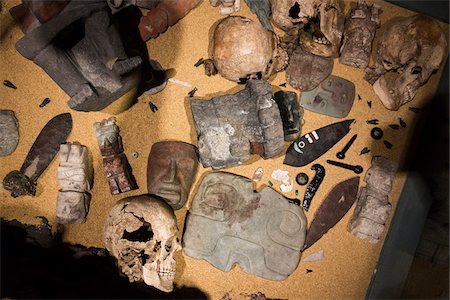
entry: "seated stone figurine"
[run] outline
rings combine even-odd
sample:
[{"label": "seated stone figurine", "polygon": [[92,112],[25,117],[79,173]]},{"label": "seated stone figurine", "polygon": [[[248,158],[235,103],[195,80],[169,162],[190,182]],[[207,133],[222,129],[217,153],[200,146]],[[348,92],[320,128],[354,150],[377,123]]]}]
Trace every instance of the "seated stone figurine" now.
[{"label": "seated stone figurine", "polygon": [[91,188],[91,183],[93,171],[89,163],[88,153],[88,149],[84,146],[76,144],[67,143],[60,146],[60,163],[58,169],[58,180],[61,187],[57,197],[56,212],[57,221],[61,224],[75,224],[84,223],[89,210],[90,198],[89,192]]},{"label": "seated stone figurine", "polygon": [[302,209],[269,187],[266,187],[259,193],[253,191],[252,182],[247,178],[224,172],[214,172],[206,175],[203,179],[193,200],[186,220],[185,231],[183,238],[183,249],[186,255],[199,259],[204,259],[222,271],[229,271],[235,263],[239,264],[242,270],[248,273],[272,280],[285,280],[297,267],[305,238],[307,221]]},{"label": "seated stone figurine", "polygon": [[103,165],[108,181],[111,193],[116,194],[129,191],[135,188],[135,183],[129,169],[129,165],[126,157],[123,151],[123,147],[119,133],[119,129],[116,124],[116,120],[113,117],[94,124],[96,131],[97,139],[103,159]]},{"label": "seated stone figurine", "polygon": [[114,101],[138,85],[140,78],[140,73],[137,69],[143,60],[139,57],[128,58],[123,47],[122,42],[118,33],[110,21],[110,12],[106,1],[100,0],[77,1],[31,0],[11,9],[11,13],[26,35],[16,43],[16,50],[25,57],[31,60],[43,69],[70,97],[68,104],[72,109],[80,111],[96,111],[104,109]]},{"label": "seated stone figurine", "polygon": [[191,100],[191,108],[198,137],[198,145],[200,157],[204,167],[210,167],[217,169],[243,164],[250,159],[251,154],[257,154],[266,159],[280,154],[283,149],[284,134],[282,121],[278,107],[273,98],[273,92],[271,86],[266,81],[258,80],[248,80],[245,89],[235,94],[220,96],[216,97],[209,101],[199,100]]},{"label": "seated stone figurine", "polygon": [[196,147],[190,144],[178,141],[163,141],[153,144],[148,160],[147,179],[148,192],[161,197],[174,209],[179,209],[183,207],[188,198],[191,187],[197,173],[198,161],[198,151]]}]

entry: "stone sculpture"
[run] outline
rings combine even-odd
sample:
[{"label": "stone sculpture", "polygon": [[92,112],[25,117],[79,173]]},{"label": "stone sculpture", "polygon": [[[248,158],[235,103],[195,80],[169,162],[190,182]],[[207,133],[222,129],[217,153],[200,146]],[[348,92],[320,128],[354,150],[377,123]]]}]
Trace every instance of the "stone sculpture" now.
[{"label": "stone sculpture", "polygon": [[375,36],[376,31],[380,23],[379,17],[380,7],[376,4],[369,6],[365,0],[359,0],[356,7],[351,10],[345,24],[343,39],[339,61],[339,63],[359,68],[364,68],[368,66],[372,48],[372,42]]},{"label": "stone sculpture", "polygon": [[421,86],[425,84],[433,73],[438,70],[448,54],[446,37],[439,23],[435,20],[429,17],[421,15],[416,15],[411,17],[399,19],[388,25],[383,26],[384,31],[377,45],[375,67],[366,70],[365,79],[369,82],[385,107],[390,110],[397,110],[404,104],[412,100]]},{"label": "stone sculpture", "polygon": [[218,169],[242,164],[248,160],[252,154],[257,154],[266,159],[280,154],[283,149],[283,142],[284,138],[282,121],[279,110],[273,98],[273,92],[270,85],[266,81],[254,80],[249,80],[245,89],[235,94],[219,96],[207,101],[194,99],[190,101],[194,122],[198,138],[198,145],[200,157],[204,167],[211,167]]},{"label": "stone sculpture", "polygon": [[367,172],[364,179],[367,185],[360,190],[352,218],[349,223],[349,231],[358,238],[366,240],[372,243],[377,243],[384,229],[384,225],[390,213],[391,207],[389,200],[388,195],[392,188],[393,181],[398,167],[397,163],[387,158],[381,157],[373,157],[371,167]]},{"label": "stone sculpture", "polygon": [[52,161],[54,157],[59,150],[61,144],[66,142],[66,140],[72,129],[72,119],[69,113],[54,116],[43,128],[34,142],[27,155],[20,169],[21,170],[14,170],[7,174],[3,180],[3,186],[6,190],[11,191],[11,196],[16,197],[26,195],[34,196],[36,193],[37,180],[46,169]]},{"label": "stone sculpture", "polygon": [[283,123],[284,139],[286,141],[292,141],[299,137],[301,130],[303,119],[303,108],[301,108],[298,102],[297,95],[295,92],[289,92],[279,91],[274,94],[274,99],[280,111],[280,115]]},{"label": "stone sculpture", "polygon": [[324,1],[316,0],[271,0],[272,8],[272,19],[275,25],[287,32],[291,40],[299,43],[304,50],[316,55],[326,57],[337,57],[339,53],[339,49],[343,32],[345,17],[343,13],[342,1],[338,0],[328,0]]},{"label": "stone sculpture", "polygon": [[43,69],[70,97],[68,104],[70,108],[80,111],[96,111],[104,109],[114,101],[138,85],[140,78],[140,72],[139,67],[142,61],[139,56],[128,58],[123,47],[120,37],[110,20],[110,12],[106,1],[97,0],[91,1],[81,1],[31,0],[11,9],[11,13],[25,34],[16,44],[17,51],[25,57],[31,60]]},{"label": "stone sculpture", "polygon": [[176,269],[176,262],[173,255],[182,248],[178,240],[178,231],[176,218],[171,207],[162,200],[150,195],[141,195],[126,198],[119,201],[113,206],[107,218],[104,229],[104,243],[107,249],[116,259],[121,272],[128,277],[130,282],[136,282],[143,281],[147,284],[165,292],[172,292]]},{"label": "stone sculpture", "polygon": [[337,118],[345,118],[349,113],[353,104],[355,96],[355,85],[350,81],[337,76],[331,75],[322,82],[314,90],[306,92],[302,92],[301,97],[301,106],[306,109],[315,112]]},{"label": "stone sculpture", "polygon": [[134,180],[131,174],[130,169],[126,155],[123,152],[123,147],[118,127],[116,124],[116,119],[112,117],[93,124],[96,131],[96,135],[103,161],[104,170],[107,177],[110,190],[112,194],[116,194],[126,192],[136,188]]},{"label": "stone sculpture", "polygon": [[84,223],[88,214],[91,195],[89,193],[92,185],[91,183],[93,172],[92,167],[89,163],[89,152],[86,146],[71,143],[61,144],[59,153],[60,159],[58,170],[58,180],[60,187],[57,198],[56,209],[57,222],[61,224],[77,224]]},{"label": "stone sculpture", "polygon": [[176,141],[163,141],[153,144],[148,158],[147,179],[148,192],[161,197],[175,210],[183,207],[188,198],[191,187],[196,175],[198,164],[198,151],[196,147],[187,143]]},{"label": "stone sculpture", "polygon": [[304,243],[307,223],[306,218],[302,210],[298,205],[292,204],[284,197],[269,187],[265,187],[258,193],[253,191],[252,182],[247,178],[224,172],[214,172],[208,174],[204,177],[194,198],[186,220],[186,226],[183,238],[183,248],[186,255],[199,259],[204,259],[222,271],[229,271],[235,263],[239,264],[241,269],[246,272],[270,280],[284,280],[296,269],[300,259],[300,252]]},{"label": "stone sculpture", "polygon": [[222,77],[235,82],[244,82],[248,79],[268,79],[269,76],[281,70],[286,66],[288,58],[286,53],[278,45],[278,41],[276,35],[272,32],[267,30],[257,23],[245,17],[234,16],[223,19],[217,26],[214,31],[212,55],[212,59],[205,60],[205,68],[207,75],[213,75],[217,71]]},{"label": "stone sculpture", "polygon": [[18,120],[16,119],[14,111],[10,110],[0,110],[0,156],[5,156],[9,155],[14,152],[17,147],[19,140],[19,135]]},{"label": "stone sculpture", "polygon": [[333,66],[333,60],[330,58],[326,58],[312,54],[301,49],[301,47],[297,47],[289,57],[289,63],[286,69],[286,81],[293,87],[301,91],[309,91],[314,89],[331,74]]}]

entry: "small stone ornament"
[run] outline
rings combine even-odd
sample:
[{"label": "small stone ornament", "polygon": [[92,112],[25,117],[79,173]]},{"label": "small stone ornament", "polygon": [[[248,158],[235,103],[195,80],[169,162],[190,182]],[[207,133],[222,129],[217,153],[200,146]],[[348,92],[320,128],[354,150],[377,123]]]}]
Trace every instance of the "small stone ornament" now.
[{"label": "small stone ornament", "polygon": [[366,240],[372,243],[377,243],[384,229],[384,225],[390,213],[391,205],[389,202],[388,195],[392,188],[392,184],[399,164],[389,159],[380,156],[372,158],[372,164],[365,176],[364,180],[367,184],[359,193],[354,212],[349,224],[349,231],[358,238]]},{"label": "small stone ornament", "polygon": [[443,30],[437,21],[429,17],[422,15],[415,15],[415,16],[404,18],[400,18],[390,24],[389,27],[383,26],[384,31],[377,44],[375,67],[366,70],[365,78],[373,87],[374,91],[379,97],[384,106],[390,110],[397,110],[406,103],[413,100],[419,88],[426,83],[433,73],[439,69],[448,55],[448,49],[447,40]]},{"label": "small stone ornament", "polygon": [[194,198],[187,216],[183,242],[184,253],[193,258],[204,259],[220,270],[228,272],[234,264],[239,264],[242,271],[270,280],[284,280],[295,271],[300,259],[300,251],[304,243],[307,223],[306,218],[302,210],[298,205],[292,204],[284,197],[268,186],[257,193],[253,190],[252,181],[244,177],[224,172],[214,172],[208,174],[204,177]]},{"label": "small stone ornament", "polygon": [[147,179],[148,192],[161,197],[175,210],[183,207],[188,198],[191,187],[197,173],[198,161],[198,151],[196,147],[187,143],[176,141],[164,141],[156,143],[152,146],[148,160]]},{"label": "small stone ornament", "polygon": [[303,119],[303,110],[300,106],[297,99],[297,94],[294,92],[289,92],[279,91],[274,94],[274,99],[278,106],[283,124],[284,138],[285,141],[292,141],[299,137],[301,130]]},{"label": "small stone ornament", "polygon": [[194,99],[190,101],[194,122],[198,138],[199,153],[203,166],[218,169],[242,164],[249,160],[252,154],[257,154],[266,159],[280,154],[283,149],[284,138],[282,121],[278,107],[273,98],[273,92],[271,87],[266,81],[254,80],[249,80],[245,89],[235,94],[219,96],[207,101]]},{"label": "small stone ornament", "polygon": [[368,66],[372,48],[372,42],[375,36],[376,31],[380,23],[379,17],[380,7],[376,4],[369,6],[365,0],[359,0],[356,7],[351,10],[345,24],[343,39],[343,43],[341,47],[341,54],[339,59],[339,63],[358,68],[364,68]]},{"label": "small stone ornament", "polygon": [[212,59],[206,60],[204,64],[207,75],[213,75],[215,69],[223,77],[231,81],[238,82],[244,82],[248,79],[268,79],[270,75],[282,70],[286,66],[288,57],[286,53],[279,47],[276,35],[272,32],[264,28],[259,24],[245,17],[233,16],[224,19],[218,24],[214,31],[212,54]]},{"label": "small stone ornament", "polygon": [[89,152],[86,146],[71,143],[61,144],[59,153],[60,161],[58,171],[58,180],[60,187],[57,198],[56,211],[57,222],[60,224],[77,224],[84,223],[88,214],[91,195],[89,194],[92,184],[91,184],[93,172],[92,167],[89,163]]},{"label": "small stone ornament", "polygon": [[150,195],[141,195],[122,199],[113,206],[107,217],[104,229],[104,244],[109,253],[114,256],[121,271],[132,282],[144,281],[148,285],[165,292],[172,292],[176,269],[176,262],[173,255],[181,249],[178,236],[177,220],[171,207],[160,198]]},{"label": "small stone ornament", "polygon": [[11,191],[11,196],[16,197],[26,195],[34,196],[36,193],[37,180],[53,160],[54,156],[58,153],[61,144],[66,142],[66,140],[72,129],[72,116],[68,113],[55,116],[48,122],[41,131],[30,149],[24,162],[19,170],[14,170],[7,174],[3,180],[3,186],[6,190]]},{"label": "small stone ornament", "polygon": [[7,156],[14,152],[17,147],[19,140],[19,127],[18,120],[16,119],[14,111],[10,110],[0,110],[0,156]]},{"label": "small stone ornament", "polygon": [[116,119],[112,117],[99,122],[95,122],[94,126],[101,154],[103,158],[103,164],[106,176],[107,176],[109,187],[112,194],[117,194],[129,191],[135,189],[136,187],[134,180],[130,172],[130,169],[126,155],[122,152],[124,151],[118,127],[116,124]]},{"label": "small stone ornament", "polygon": [[301,47],[297,47],[289,57],[289,63],[286,69],[286,81],[294,88],[303,92],[312,90],[314,89],[331,74],[333,66],[333,60],[330,58],[326,58],[312,54],[303,50]]},{"label": "small stone ornament", "polygon": [[345,118],[349,113],[353,104],[355,96],[355,85],[351,82],[343,78],[337,76],[331,75],[321,83],[314,90],[307,92],[301,92],[301,101],[300,105],[304,108],[314,112],[338,118]]}]

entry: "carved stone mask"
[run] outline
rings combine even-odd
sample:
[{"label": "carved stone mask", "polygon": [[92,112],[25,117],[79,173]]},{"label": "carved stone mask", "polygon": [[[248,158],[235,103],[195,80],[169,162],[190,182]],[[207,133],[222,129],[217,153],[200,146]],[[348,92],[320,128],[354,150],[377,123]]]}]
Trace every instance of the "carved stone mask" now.
[{"label": "carved stone mask", "polygon": [[278,41],[276,35],[265,29],[259,24],[247,18],[235,16],[226,18],[218,24],[214,32],[214,40],[212,57],[214,65],[220,75],[229,80],[237,82],[249,79],[268,79],[270,75],[283,69],[286,65],[288,59],[287,55],[278,45]]},{"label": "carved stone mask", "polygon": [[279,27],[286,31],[295,28],[301,29],[299,39],[301,46],[307,51],[313,54],[325,57],[337,57],[343,31],[345,18],[343,14],[342,3],[338,0],[328,0],[324,1],[314,0],[272,0],[272,17],[275,24]]},{"label": "carved stone mask", "polygon": [[117,260],[118,265],[123,273],[127,276],[130,282],[143,281],[148,285],[153,286],[165,292],[171,292],[173,288],[173,283],[176,269],[175,252],[182,249],[178,241],[178,231],[176,218],[171,207],[161,200],[150,195],[141,195],[126,198],[119,201],[113,206],[107,218],[104,229],[104,242],[107,249]]},{"label": "carved stone mask", "polygon": [[318,113],[338,118],[346,117],[349,113],[353,104],[355,96],[355,85],[351,82],[343,78],[337,76],[331,75],[321,83],[318,87],[311,91],[301,93],[301,106],[306,109]]},{"label": "carved stone mask", "polygon": [[147,180],[148,192],[162,197],[174,209],[178,209],[182,208],[188,199],[189,193],[197,171],[198,161],[198,151],[196,147],[187,143],[175,141],[164,141],[153,144],[148,160]]},{"label": "carved stone mask", "polygon": [[264,188],[260,193],[253,192],[252,182],[247,178],[224,172],[215,172],[208,174],[204,177],[192,202],[191,208],[187,216],[185,233],[183,237],[184,251],[186,255],[199,259],[204,259],[222,271],[229,271],[235,263],[239,264],[242,270],[251,274],[272,280],[284,280],[297,268],[305,238],[307,222],[302,209],[269,187]]},{"label": "carved stone mask", "polygon": [[398,20],[394,22],[388,27],[384,27],[384,31],[377,45],[377,51],[376,62],[374,68],[366,70],[365,79],[372,84],[375,92],[379,97],[385,107],[390,110],[398,110],[400,106],[412,100],[415,96],[419,87],[425,84],[433,73],[438,70],[447,55],[447,42],[444,34],[438,22],[431,18],[421,15],[415,15],[415,16]]}]

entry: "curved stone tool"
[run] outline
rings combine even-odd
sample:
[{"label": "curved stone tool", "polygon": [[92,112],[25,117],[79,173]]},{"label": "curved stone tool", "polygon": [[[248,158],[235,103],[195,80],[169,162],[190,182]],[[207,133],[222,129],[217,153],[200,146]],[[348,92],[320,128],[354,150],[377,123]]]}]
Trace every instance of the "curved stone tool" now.
[{"label": "curved stone tool", "polygon": [[359,177],[354,177],[337,184],[330,192],[319,208],[313,220],[307,233],[306,241],[302,251],[304,251],[316,242],[326,233],[339,222],[351,207],[356,200],[359,184]]},{"label": "curved stone tool", "polygon": [[16,170],[12,171],[6,175],[3,181],[3,185],[6,190],[11,191],[11,196],[16,197],[24,195],[30,195],[34,196],[36,192],[36,188],[37,180],[51,162],[60,149],[60,145],[65,142],[72,129],[72,118],[69,112],[55,116],[43,128],[29,151],[27,156],[20,170]]},{"label": "curved stone tool", "polygon": [[291,144],[288,149],[284,160],[284,164],[299,167],[304,166],[317,159],[331,148],[349,132],[350,126],[354,121],[354,119],[347,120],[331,124],[314,131],[308,133],[298,139]]},{"label": "curved stone tool", "polygon": [[322,165],[318,164],[314,164],[311,168],[311,170],[315,170],[317,172],[316,173],[310,184],[308,186],[305,193],[303,201],[303,207],[305,211],[308,211],[311,203],[314,196],[325,176],[325,169]]}]

